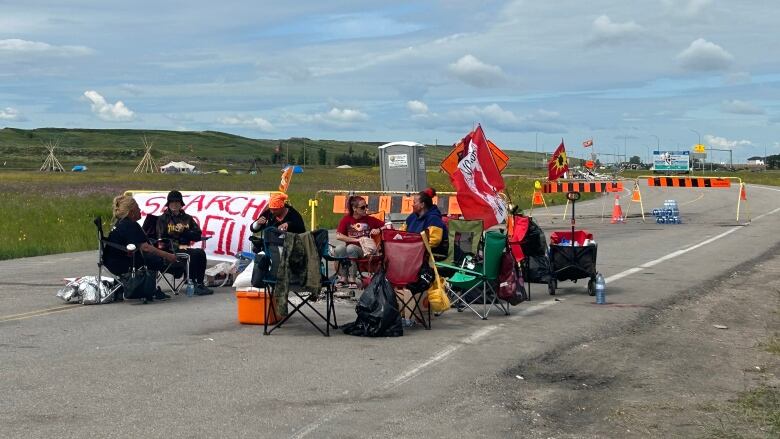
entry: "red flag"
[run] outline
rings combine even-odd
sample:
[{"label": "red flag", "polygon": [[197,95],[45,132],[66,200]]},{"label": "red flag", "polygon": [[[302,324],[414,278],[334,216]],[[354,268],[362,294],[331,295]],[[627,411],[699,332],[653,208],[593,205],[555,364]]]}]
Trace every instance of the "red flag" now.
[{"label": "red flag", "polygon": [[548,180],[553,181],[564,175],[568,170],[568,160],[565,149],[563,138],[548,164]]},{"label": "red flag", "polygon": [[465,147],[456,169],[450,179],[457,192],[457,200],[463,215],[467,219],[481,219],[485,229],[505,221],[507,212],[506,206],[499,194],[505,187],[503,179],[492,156],[482,128],[478,126],[476,130],[465,137],[462,142]]},{"label": "red flag", "polygon": [[592,139],[588,139],[588,140],[583,141],[582,145],[584,146],[582,147],[589,147],[593,146],[593,141]]}]

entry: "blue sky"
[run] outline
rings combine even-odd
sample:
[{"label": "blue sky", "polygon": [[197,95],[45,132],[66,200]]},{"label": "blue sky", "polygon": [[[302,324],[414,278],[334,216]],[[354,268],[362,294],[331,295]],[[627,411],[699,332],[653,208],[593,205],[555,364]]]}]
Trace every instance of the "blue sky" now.
[{"label": "blue sky", "polygon": [[[606,1],[404,1],[386,2],[347,0],[279,2],[257,1],[181,1],[155,2],[0,0],[0,127],[118,128],[222,131],[254,138],[307,138],[380,141],[411,140],[427,143],[453,144],[480,122],[489,138],[506,149],[552,151],[563,138],[571,155],[583,156],[582,140],[593,137],[597,153],[647,156],[659,143],[662,149],[689,149],[700,139],[710,148],[733,150],[735,162],[751,156],[780,153],[780,57],[776,56],[780,41],[780,5],[764,1],[684,0]],[[715,161],[728,161],[728,153],[713,152]]]}]

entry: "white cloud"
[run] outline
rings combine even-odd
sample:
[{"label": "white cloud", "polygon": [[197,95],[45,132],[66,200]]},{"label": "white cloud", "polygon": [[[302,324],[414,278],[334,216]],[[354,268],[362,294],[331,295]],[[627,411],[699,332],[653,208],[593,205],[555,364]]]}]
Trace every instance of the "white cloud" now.
[{"label": "white cloud", "polygon": [[607,15],[601,15],[595,19],[592,26],[593,32],[590,43],[595,45],[618,44],[634,39],[641,35],[645,30],[633,21],[629,21],[624,23],[619,23],[613,22]]},{"label": "white cloud", "polygon": [[494,103],[482,107],[478,106],[468,106],[450,111],[442,115],[435,113],[417,114],[412,117],[417,123],[428,128],[436,128],[447,127],[455,129],[462,129],[476,123],[480,123],[487,129],[495,129],[506,132],[529,132],[560,133],[566,130],[558,123],[559,113],[542,109],[526,115],[519,115]]},{"label": "white cloud", "polygon": [[725,138],[711,135],[705,135],[704,137],[707,144],[718,149],[732,149],[736,147],[748,146],[752,146],[754,144],[748,140],[729,140]]},{"label": "white cloud", "polygon": [[69,56],[88,55],[94,52],[92,49],[82,46],[57,46],[42,42],[31,41],[19,39],[4,39],[0,41],[0,53],[13,54],[37,54],[57,56]]},{"label": "white cloud", "polygon": [[712,0],[663,0],[666,9],[670,14],[686,18],[693,18],[702,14],[712,2]]},{"label": "white cloud", "polygon": [[468,54],[448,66],[449,71],[462,81],[476,87],[489,87],[499,85],[506,81],[506,76],[500,67],[484,63],[472,55]]},{"label": "white cloud", "polygon": [[734,60],[734,57],[728,52],[718,45],[701,38],[691,42],[690,46],[678,54],[677,58],[681,64],[681,66],[687,70],[705,71],[722,70],[728,68]]},{"label": "white cloud", "polygon": [[325,122],[340,123],[353,123],[367,120],[368,116],[364,113],[360,111],[346,108],[342,109],[334,107],[326,113],[321,113],[314,116]]},{"label": "white cloud", "polygon": [[23,115],[16,109],[9,107],[4,108],[6,109],[0,109],[0,120],[7,121],[24,121],[25,119]]},{"label": "white cloud", "polygon": [[332,107],[329,111],[322,113],[309,114],[291,113],[282,114],[281,118],[287,123],[300,124],[315,124],[324,127],[340,129],[348,129],[354,127],[357,123],[368,120],[369,116],[359,110],[344,108]]},{"label": "white cloud", "polygon": [[737,100],[731,100],[722,102],[721,107],[721,111],[727,113],[749,115],[756,115],[765,114],[765,111],[761,108],[755,105],[745,101]]},{"label": "white cloud", "polygon": [[560,113],[555,111],[550,111],[542,109],[538,109],[536,113],[531,116],[531,118],[538,120],[550,121],[558,119],[560,117]]},{"label": "white cloud", "polygon": [[429,112],[429,108],[425,103],[418,100],[409,100],[406,105],[408,110],[414,114],[425,114]]},{"label": "white cloud", "polygon": [[273,125],[266,119],[259,117],[231,116],[223,117],[218,119],[218,123],[229,125],[236,125],[256,128],[263,132],[270,132],[274,131]]},{"label": "white cloud", "polygon": [[125,104],[121,101],[111,104],[106,101],[104,97],[97,92],[92,90],[84,91],[84,96],[91,102],[91,111],[101,119],[107,121],[129,121],[134,119],[135,113],[125,106]]}]

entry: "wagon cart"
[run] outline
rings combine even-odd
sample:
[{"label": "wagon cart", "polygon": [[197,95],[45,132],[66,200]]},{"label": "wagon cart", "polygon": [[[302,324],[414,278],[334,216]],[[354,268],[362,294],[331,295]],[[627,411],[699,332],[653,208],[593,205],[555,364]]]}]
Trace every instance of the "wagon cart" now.
[{"label": "wagon cart", "polygon": [[550,238],[549,256],[550,264],[550,275],[548,285],[549,295],[555,295],[559,281],[570,280],[575,282],[580,279],[589,279],[587,289],[590,296],[595,296],[595,282],[597,274],[596,268],[597,246],[593,239],[593,235],[585,230],[575,230],[575,202],[580,196],[580,192],[569,192],[566,197],[572,202],[571,231],[556,231],[551,233]]}]

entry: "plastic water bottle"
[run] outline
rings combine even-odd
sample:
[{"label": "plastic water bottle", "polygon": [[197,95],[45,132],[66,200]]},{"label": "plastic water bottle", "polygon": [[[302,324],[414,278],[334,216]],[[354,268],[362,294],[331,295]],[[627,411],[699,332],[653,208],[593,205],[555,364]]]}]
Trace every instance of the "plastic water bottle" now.
[{"label": "plastic water bottle", "polygon": [[596,300],[596,304],[605,304],[606,302],[605,294],[606,286],[605,281],[601,273],[597,273],[595,283]]},{"label": "plastic water bottle", "polygon": [[186,296],[190,297],[194,296],[194,284],[191,280],[187,280],[185,291]]}]

